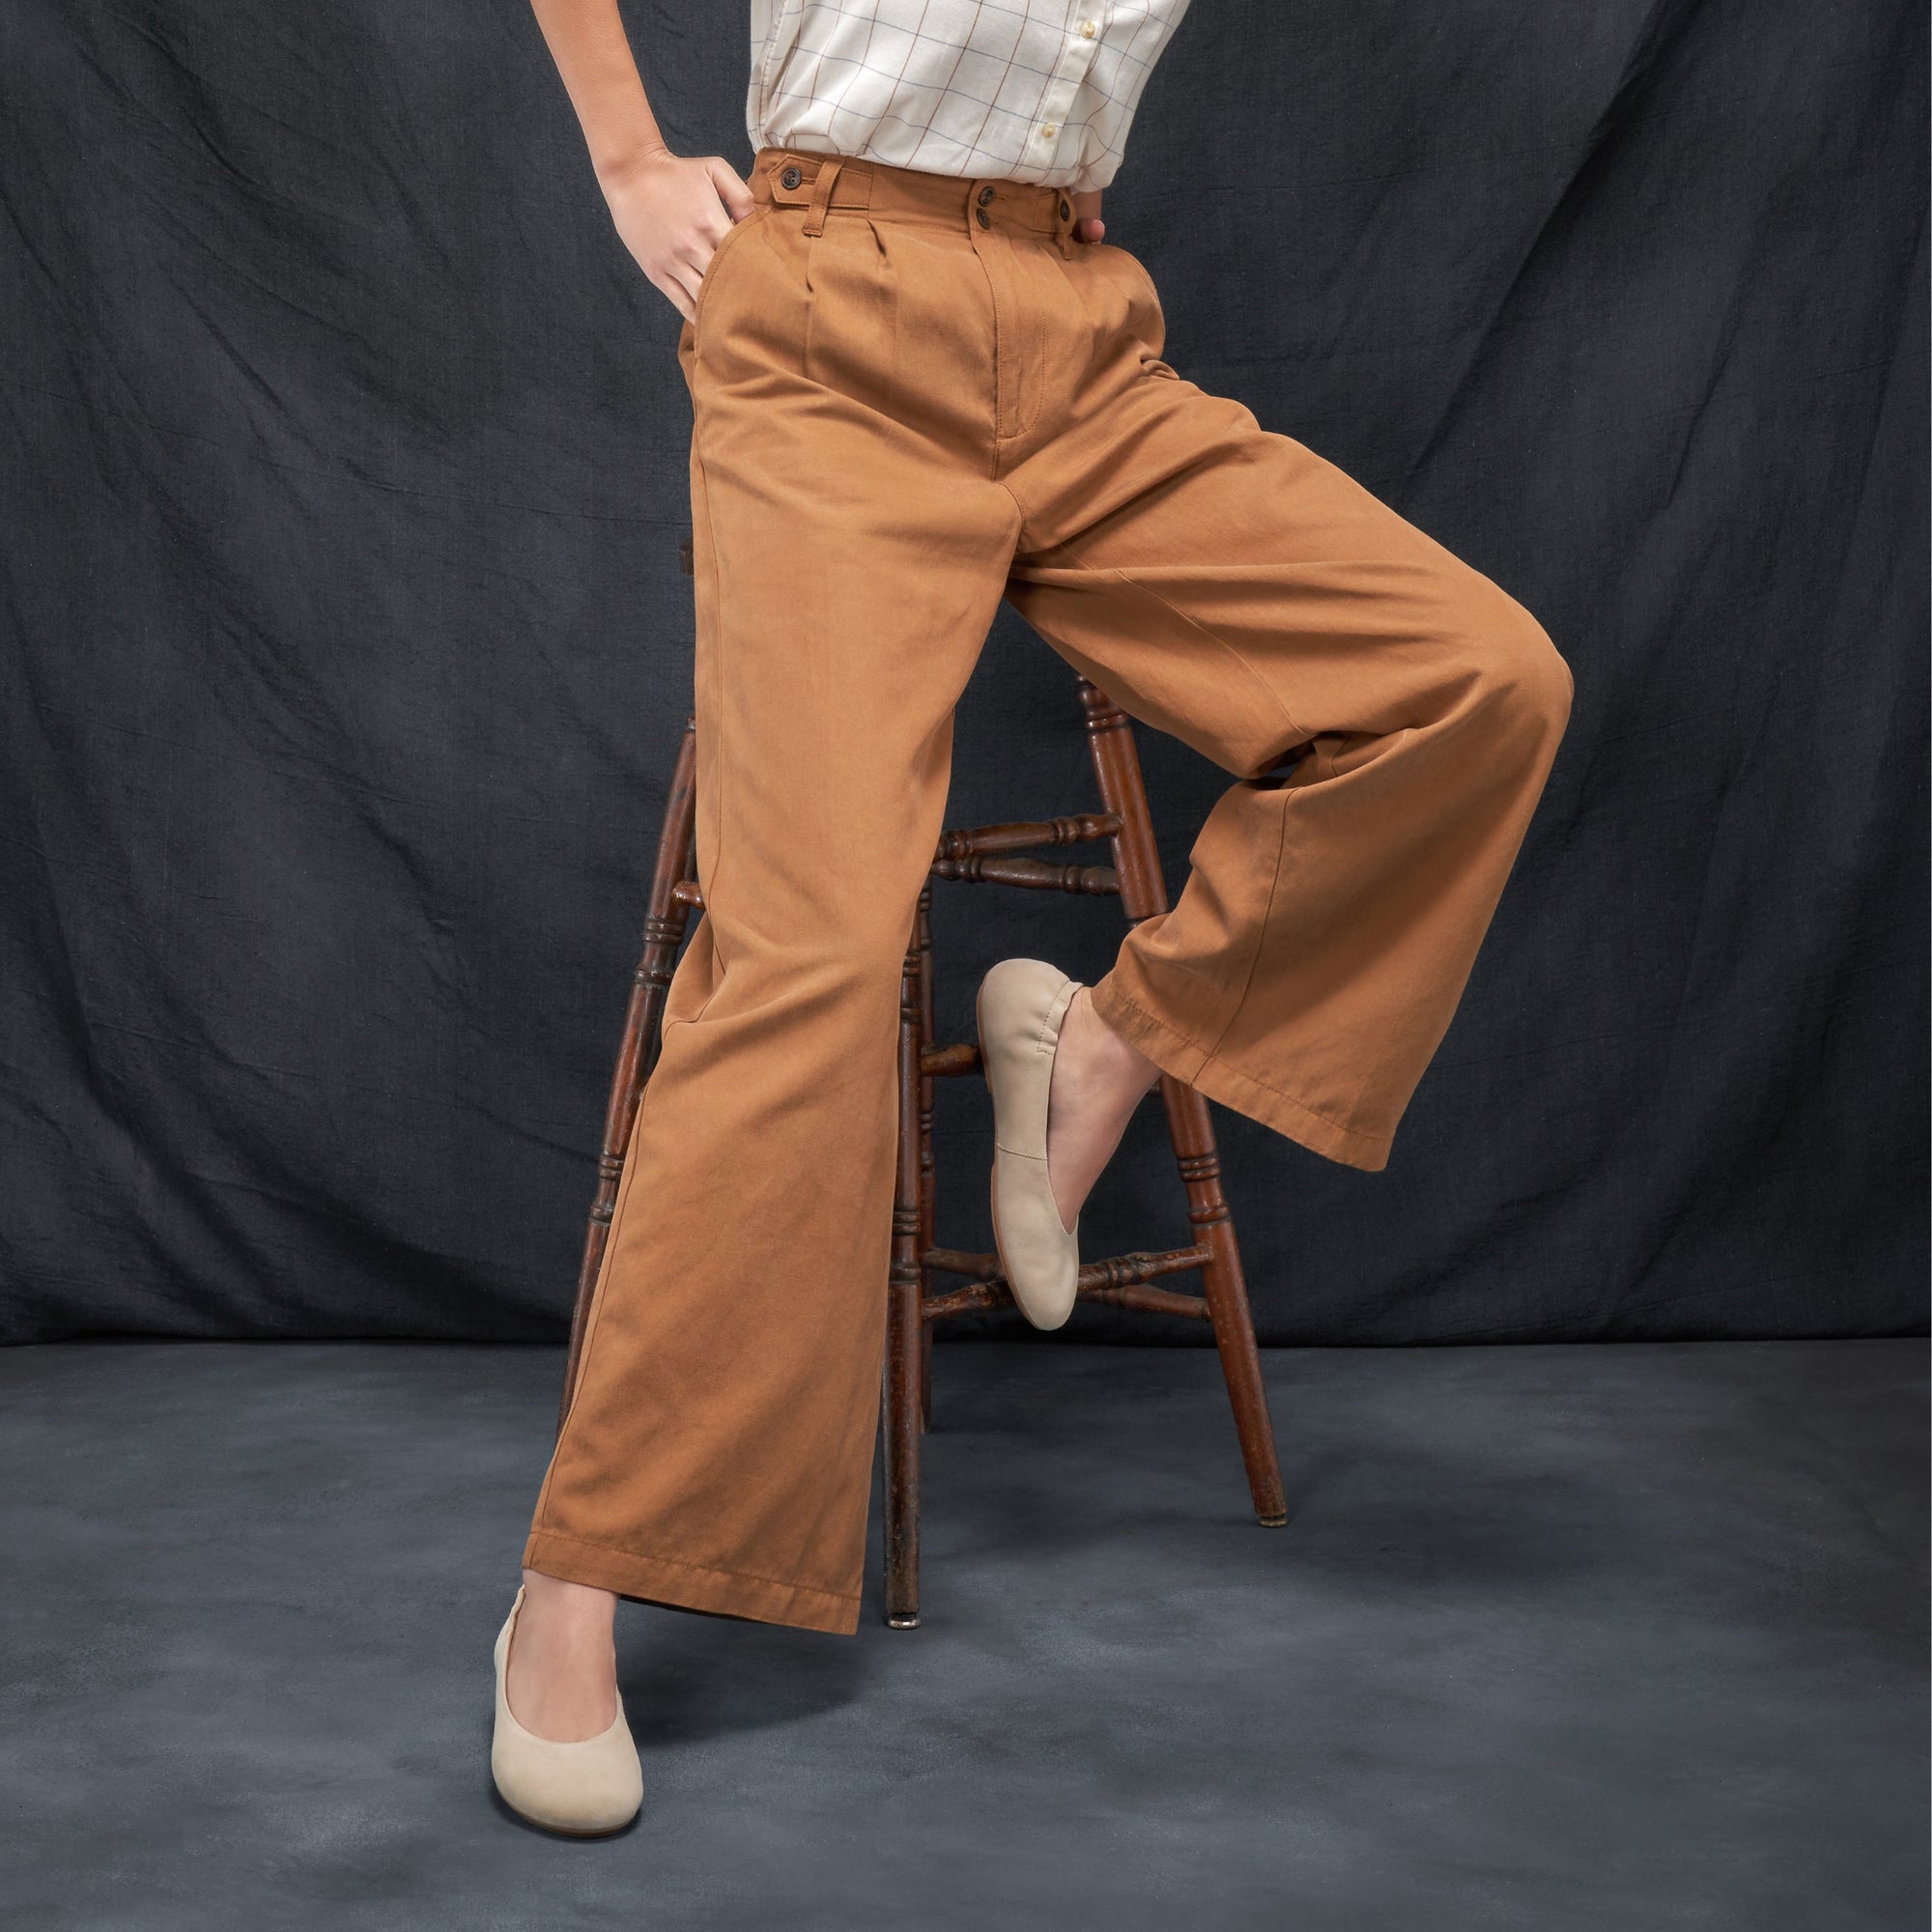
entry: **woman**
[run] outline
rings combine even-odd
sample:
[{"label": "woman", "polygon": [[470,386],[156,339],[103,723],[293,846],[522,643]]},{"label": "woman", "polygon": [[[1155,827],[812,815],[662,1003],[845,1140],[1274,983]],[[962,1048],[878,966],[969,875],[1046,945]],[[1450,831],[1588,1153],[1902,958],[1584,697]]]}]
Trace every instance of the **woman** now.
[{"label": "woman", "polygon": [[1105,242],[1100,209],[1143,84],[1187,0],[754,0],[748,116],[753,177],[665,148],[611,0],[533,0],[622,240],[684,320],[678,355],[694,402],[698,867],[707,905],[669,992],[662,1054],[639,1115],[571,1406],[536,1508],[520,1592],[498,1640],[495,1776],[510,1805],[553,1829],[591,1833],[626,1823],[640,1804],[639,1767],[616,1691],[611,1618],[619,1596],[838,1633],[855,1629],[880,1370],[894,1163],[895,1020],[900,955],[945,805],[952,709],[1003,594],[1061,654],[1145,722],[1181,737],[1236,779],[1208,818],[1175,912],[1133,929],[1111,972],[1090,989],[1038,961],[1003,961],[980,989],[980,1033],[995,1101],[994,1225],[1017,1302],[1038,1326],[1064,1321],[1073,1299],[1079,1208],[1139,1100],[1163,1070],[1331,1159],[1373,1172],[1451,1017],[1567,723],[1573,681],[1548,639],[1521,607],[1320,458],[1169,368],[1156,292],[1134,257]]}]

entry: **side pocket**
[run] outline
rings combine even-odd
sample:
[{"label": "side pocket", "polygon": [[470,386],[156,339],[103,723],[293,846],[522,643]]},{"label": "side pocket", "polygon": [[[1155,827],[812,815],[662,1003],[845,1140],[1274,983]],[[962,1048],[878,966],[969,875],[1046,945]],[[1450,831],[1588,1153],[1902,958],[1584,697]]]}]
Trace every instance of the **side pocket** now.
[{"label": "side pocket", "polygon": [[1150,272],[1140,259],[1129,250],[1111,243],[1102,243],[1128,263],[1142,285],[1150,301],[1157,313],[1161,312],[1159,294]]},{"label": "side pocket", "polygon": [[710,296],[722,264],[746,231],[757,225],[770,213],[770,204],[761,203],[741,220],[735,222],[717,245],[700,281],[691,323],[695,342],[699,337]]},{"label": "side pocket", "polygon": [[1147,373],[1171,377],[1175,373],[1160,359],[1165,346],[1165,318],[1156,287],[1151,274],[1139,258],[1126,249],[1105,242],[1098,244],[1125,262],[1130,271],[1130,283],[1138,284],[1139,294],[1129,294],[1130,312],[1136,335],[1143,346],[1141,359]]}]

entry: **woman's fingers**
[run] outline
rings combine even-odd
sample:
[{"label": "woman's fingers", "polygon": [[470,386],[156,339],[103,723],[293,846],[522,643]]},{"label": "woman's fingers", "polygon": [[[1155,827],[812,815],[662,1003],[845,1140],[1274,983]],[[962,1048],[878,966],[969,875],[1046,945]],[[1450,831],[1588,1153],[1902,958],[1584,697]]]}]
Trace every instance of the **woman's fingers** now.
[{"label": "woman's fingers", "polygon": [[733,223],[747,216],[756,204],[749,186],[726,161],[718,156],[709,156],[705,163],[722,201]]},{"label": "woman's fingers", "polygon": [[605,190],[618,233],[645,276],[688,322],[694,315],[698,286],[715,249],[733,225],[755,206],[748,187],[722,157],[681,158],[660,149],[604,180]]},{"label": "woman's fingers", "polygon": [[702,273],[684,261],[676,261],[668,264],[650,276],[651,281],[672,303],[684,320],[690,321],[694,318],[696,297]]}]

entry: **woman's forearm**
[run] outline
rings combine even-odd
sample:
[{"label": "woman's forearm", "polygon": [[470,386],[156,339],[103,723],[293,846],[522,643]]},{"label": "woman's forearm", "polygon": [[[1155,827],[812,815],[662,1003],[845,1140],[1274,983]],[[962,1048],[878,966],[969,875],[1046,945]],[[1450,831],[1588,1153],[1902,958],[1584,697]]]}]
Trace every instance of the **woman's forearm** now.
[{"label": "woman's forearm", "polygon": [[650,106],[614,0],[531,0],[533,10],[583,132],[594,168],[620,237],[646,276],[689,321],[694,316],[696,293],[718,240],[753,206],[751,191],[726,161],[717,156],[685,158],[670,155]]},{"label": "woman's forearm", "polygon": [[607,183],[627,173],[639,161],[667,148],[644,91],[615,0],[531,0],[532,8],[584,135],[598,179]]}]

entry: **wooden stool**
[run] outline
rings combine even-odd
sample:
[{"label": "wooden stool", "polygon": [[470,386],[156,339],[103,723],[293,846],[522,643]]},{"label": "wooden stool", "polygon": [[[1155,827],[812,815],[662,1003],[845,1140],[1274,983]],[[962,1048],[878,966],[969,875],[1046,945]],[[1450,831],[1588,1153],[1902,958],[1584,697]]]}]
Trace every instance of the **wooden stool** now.
[{"label": "wooden stool", "polygon": [[[898,1056],[899,1125],[881,1428],[884,1452],[886,1611],[893,1629],[919,1625],[920,1438],[930,1415],[930,1352],[933,1322],[1012,1302],[996,1257],[938,1247],[932,1125],[935,1080],[980,1071],[977,1046],[934,1042],[934,971],[928,882],[920,896],[902,974]],[[1080,1299],[1210,1321],[1223,1368],[1257,1517],[1266,1526],[1286,1523],[1286,1505],[1234,1226],[1221,1187],[1218,1156],[1206,1100],[1165,1074],[1159,1082],[1193,1234],[1189,1245],[1088,1262],[1079,1269]],[[1166,911],[1168,903],[1130,720],[1100,690],[1078,679],[1102,810],[1079,815],[947,832],[940,838],[929,878],[1118,897],[1129,924]],[[584,1332],[641,1092],[656,1062],[667,994],[690,917],[704,902],[695,872],[695,720],[685,727],[668,797],[637,970],[608,1106],[599,1169],[572,1322],[559,1428],[578,1376]],[[1114,866],[1057,865],[1022,854],[1038,849],[1101,841],[1111,843]],[[1159,1277],[1198,1270],[1204,1291],[1199,1296],[1149,1285]],[[935,1294],[928,1285],[935,1274],[964,1278],[966,1285]]]}]

